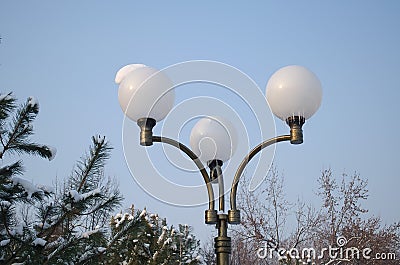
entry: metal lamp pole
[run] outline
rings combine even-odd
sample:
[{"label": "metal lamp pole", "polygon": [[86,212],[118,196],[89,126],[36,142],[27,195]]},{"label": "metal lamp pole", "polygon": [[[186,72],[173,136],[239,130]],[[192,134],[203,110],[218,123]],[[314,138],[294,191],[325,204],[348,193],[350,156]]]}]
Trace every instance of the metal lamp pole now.
[{"label": "metal lamp pole", "polygon": [[[263,149],[278,142],[289,141],[293,144],[301,144],[303,140],[302,126],[305,120],[301,117],[295,116],[287,119],[287,123],[290,127],[290,135],[283,135],[272,138],[261,143],[251,150],[247,156],[243,159],[236,172],[232,185],[230,196],[230,210],[225,215],[224,185],[221,167],[223,164],[221,160],[213,160],[208,163],[210,174],[205,170],[204,165],[192,150],[183,144],[175,140],[166,137],[158,136],[153,136],[152,130],[156,123],[155,119],[149,118],[141,118],[136,122],[140,128],[140,145],[145,146],[151,146],[154,142],[158,142],[171,145],[179,149],[187,155],[195,163],[203,177],[207,188],[209,200],[209,207],[205,212],[205,223],[215,225],[218,232],[218,236],[214,238],[214,244],[217,262],[217,265],[229,265],[231,249],[231,239],[228,235],[228,224],[240,224],[240,210],[237,209],[236,200],[237,190],[240,178],[246,166],[253,157]],[[215,207],[215,200],[211,182],[216,180],[218,181],[219,191],[219,195],[218,199],[219,205],[219,215]]]},{"label": "metal lamp pole", "polygon": [[[216,226],[218,233],[214,240],[217,265],[229,265],[231,250],[231,239],[228,235],[228,224],[240,224],[241,220],[240,213],[236,202],[237,190],[241,175],[251,159],[263,149],[276,143],[288,141],[292,144],[303,144],[303,134],[302,127],[306,119],[310,118],[319,107],[322,97],[322,90],[320,82],[313,73],[301,66],[288,66],[277,71],[270,79],[267,85],[267,98],[273,112],[277,117],[285,121],[290,128],[290,134],[274,137],[261,143],[255,147],[244,157],[237,170],[231,185],[230,198],[230,209],[225,214],[224,181],[222,171],[223,161],[215,157],[207,162],[209,172],[194,151],[178,141],[162,136],[153,136],[153,129],[157,122],[165,117],[173,106],[174,94],[169,93],[165,94],[165,89],[173,86],[166,76],[158,73],[155,69],[142,65],[127,65],[117,73],[116,82],[120,84],[119,93],[119,100],[123,111],[129,118],[137,122],[140,129],[140,146],[150,146],[157,142],[167,144],[178,148],[194,162],[202,176],[208,192],[208,208],[205,212],[205,223]],[[215,199],[212,183],[218,183],[218,211],[216,210]],[[164,96],[154,105],[155,99],[159,99],[159,94]],[[142,93],[136,93],[140,88]],[[151,81],[146,83],[147,78]]]}]

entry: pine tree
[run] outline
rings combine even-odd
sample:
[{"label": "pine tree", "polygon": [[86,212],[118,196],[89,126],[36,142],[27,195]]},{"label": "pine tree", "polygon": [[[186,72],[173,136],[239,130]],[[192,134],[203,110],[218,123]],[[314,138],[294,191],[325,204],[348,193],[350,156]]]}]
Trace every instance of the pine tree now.
[{"label": "pine tree", "polygon": [[[6,264],[17,261],[28,253],[40,243],[32,232],[32,225],[28,220],[27,216],[23,216],[19,213],[21,209],[27,209],[36,203],[45,199],[50,196],[50,192],[45,186],[35,186],[29,181],[19,176],[24,172],[22,160],[18,160],[9,164],[0,166],[0,259]],[[33,128],[32,123],[35,119],[39,111],[39,106],[37,102],[34,98],[30,98],[23,104],[17,108],[16,104],[16,100],[11,93],[0,96],[0,141],[1,145],[0,156],[2,163],[5,156],[16,154],[20,155],[25,154],[35,155],[52,160],[55,154],[55,149],[48,146],[35,143],[31,141],[30,137],[33,133]]]},{"label": "pine tree", "polygon": [[191,232],[190,226],[186,225],[180,225],[178,230],[173,227],[167,225],[166,219],[162,219],[156,214],[148,214],[146,210],[138,211],[132,206],[129,213],[120,213],[112,217],[111,222],[111,235],[108,245],[104,251],[93,260],[102,264],[123,264],[138,265],[145,264],[158,265],[162,264],[166,265],[189,264],[193,265],[197,264],[201,264],[201,258],[199,254],[199,242]]},{"label": "pine tree", "polygon": [[[62,188],[54,189],[39,185],[35,185],[30,181],[19,176],[24,172],[21,159],[15,162],[0,168],[0,258],[1,264],[84,264],[93,256],[103,251],[109,237],[109,231],[108,221],[111,215],[120,205],[122,198],[116,185],[111,180],[104,177],[104,167],[111,149],[104,137],[93,137],[89,153],[84,156]],[[37,155],[51,160],[55,154],[55,149],[48,146],[35,143],[30,140],[33,130],[32,124],[39,111],[39,105],[35,99],[30,98],[17,109],[16,99],[10,94],[0,96],[0,140],[2,147],[0,151],[0,160],[9,155],[20,155],[24,154]]]},{"label": "pine tree", "polygon": [[109,179],[105,181],[104,174],[104,166],[106,161],[109,157],[110,148],[108,143],[104,137],[92,137],[92,144],[89,151],[81,160],[76,167],[71,176],[66,182],[61,190],[55,193],[54,200],[48,201],[41,206],[38,217],[40,218],[39,226],[37,226],[38,235],[46,241],[45,251],[42,254],[44,264],[84,264],[94,256],[102,252],[107,244],[107,240],[109,232],[108,221],[111,215],[120,205],[122,198],[117,186]]},{"label": "pine tree", "polygon": [[[110,155],[111,147],[103,136],[92,137],[92,143],[87,154],[85,154],[77,164],[69,178],[54,188],[34,184],[21,176],[24,172],[22,159],[0,167],[0,264],[132,264],[136,265],[147,264],[157,265],[162,264],[200,264],[199,244],[188,225],[179,225],[178,229],[167,225],[166,219],[161,219],[155,214],[148,214],[146,210],[138,211],[132,207],[129,213],[113,215],[119,207],[123,199],[115,182],[105,177],[104,170],[105,164]],[[35,143],[30,139],[33,134],[33,122],[39,111],[39,106],[36,100],[31,98],[17,108],[15,98],[10,94],[0,96],[0,159],[4,164],[5,156],[9,160],[23,154],[36,155],[50,160],[54,158],[55,149],[49,146]]]}]

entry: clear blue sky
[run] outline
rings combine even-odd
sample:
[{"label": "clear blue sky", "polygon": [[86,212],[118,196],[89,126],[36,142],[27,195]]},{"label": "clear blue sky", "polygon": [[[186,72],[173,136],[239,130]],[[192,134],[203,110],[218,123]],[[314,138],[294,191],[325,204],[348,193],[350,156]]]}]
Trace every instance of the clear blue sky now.
[{"label": "clear blue sky", "polygon": [[[398,151],[400,146],[397,136],[400,126],[397,117],[400,77],[400,3],[396,1],[259,1],[255,3],[240,4],[231,1],[213,2],[161,1],[152,5],[131,1],[0,1],[0,92],[12,91],[22,101],[33,95],[39,100],[41,109],[35,127],[37,141],[51,144],[58,149],[57,158],[50,162],[39,159],[26,159],[27,177],[38,183],[50,183],[57,177],[61,179],[68,176],[75,162],[88,147],[92,134],[106,135],[115,148],[107,168],[108,175],[117,177],[126,198],[126,205],[133,203],[139,208],[147,207],[151,211],[167,217],[170,223],[186,223],[194,225],[196,234],[203,240],[208,232],[203,224],[203,211],[206,206],[187,208],[170,206],[153,199],[136,185],[126,165],[122,147],[122,130],[123,114],[119,107],[114,76],[121,66],[131,63],[143,63],[160,69],[179,62],[198,59],[218,61],[234,66],[250,76],[263,90],[270,75],[281,67],[292,64],[304,65],[316,73],[322,83],[324,91],[322,109],[304,126],[305,142],[302,146],[278,145],[274,162],[285,177],[286,192],[291,200],[301,197],[318,205],[315,195],[316,181],[322,169],[331,167],[337,175],[357,171],[369,181],[370,197],[366,205],[372,214],[379,215],[388,223],[400,220],[399,190],[400,184]],[[188,90],[177,90],[177,102],[193,96]],[[277,119],[277,134],[287,134],[288,128]],[[139,132],[132,126],[134,135]]]}]

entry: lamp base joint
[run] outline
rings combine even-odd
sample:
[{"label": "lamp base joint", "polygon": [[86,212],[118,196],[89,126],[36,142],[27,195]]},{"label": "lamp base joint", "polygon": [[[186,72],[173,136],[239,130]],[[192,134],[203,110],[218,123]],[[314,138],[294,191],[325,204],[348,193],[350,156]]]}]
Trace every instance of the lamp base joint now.
[{"label": "lamp base joint", "polygon": [[217,224],[218,222],[218,215],[216,210],[211,210],[209,209],[205,211],[205,223],[208,224]]},{"label": "lamp base joint", "polygon": [[153,135],[152,130],[153,128],[156,124],[156,120],[152,118],[141,118],[137,120],[137,123],[140,128],[140,145],[145,146],[151,146],[153,143],[153,138],[152,140]]},{"label": "lamp base joint", "polygon": [[240,210],[229,210],[228,213],[228,223],[231,224],[240,224],[241,222]]},{"label": "lamp base joint", "polygon": [[290,128],[290,134],[291,138],[290,140],[291,144],[299,144],[303,143],[303,134],[302,127],[305,122],[305,118],[301,116],[294,116],[286,118],[286,122]]}]

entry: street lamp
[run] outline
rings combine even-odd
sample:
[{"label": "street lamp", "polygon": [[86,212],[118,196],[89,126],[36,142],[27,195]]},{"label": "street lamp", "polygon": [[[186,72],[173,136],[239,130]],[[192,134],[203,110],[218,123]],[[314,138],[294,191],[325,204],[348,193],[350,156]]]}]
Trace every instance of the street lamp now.
[{"label": "street lamp", "polygon": [[[301,144],[303,140],[302,126],[319,108],[322,98],[322,90],[320,81],[313,73],[304,67],[295,65],[283,67],[273,74],[267,83],[266,92],[266,97],[273,113],[290,127],[290,134],[273,137],[261,143],[255,147],[244,157],[235,174],[230,191],[230,208],[226,215],[225,211],[224,186],[222,168],[224,162],[230,159],[236,148],[237,138],[235,131],[231,123],[222,117],[208,117],[200,119],[191,130],[190,143],[191,149],[176,140],[161,136],[153,136],[152,130],[156,123],[166,117],[173,106],[175,96],[172,83],[163,72],[141,64],[134,64],[123,67],[118,71],[115,80],[119,87],[118,97],[122,109],[126,116],[137,123],[140,128],[140,146],[150,146],[155,142],[161,142],[178,148],[187,155],[196,165],[203,177],[208,193],[208,208],[205,212],[205,224],[215,224],[219,234],[215,239],[215,250],[218,265],[229,265],[229,257],[231,250],[231,240],[227,234],[228,224],[240,224],[240,212],[236,204],[236,197],[239,181],[244,169],[252,158],[263,149],[278,142],[288,141],[292,144]],[[217,183],[219,190],[218,200],[219,204],[218,212],[215,208],[215,198],[212,183]],[[209,172],[205,169],[204,162],[208,166]]]}]

